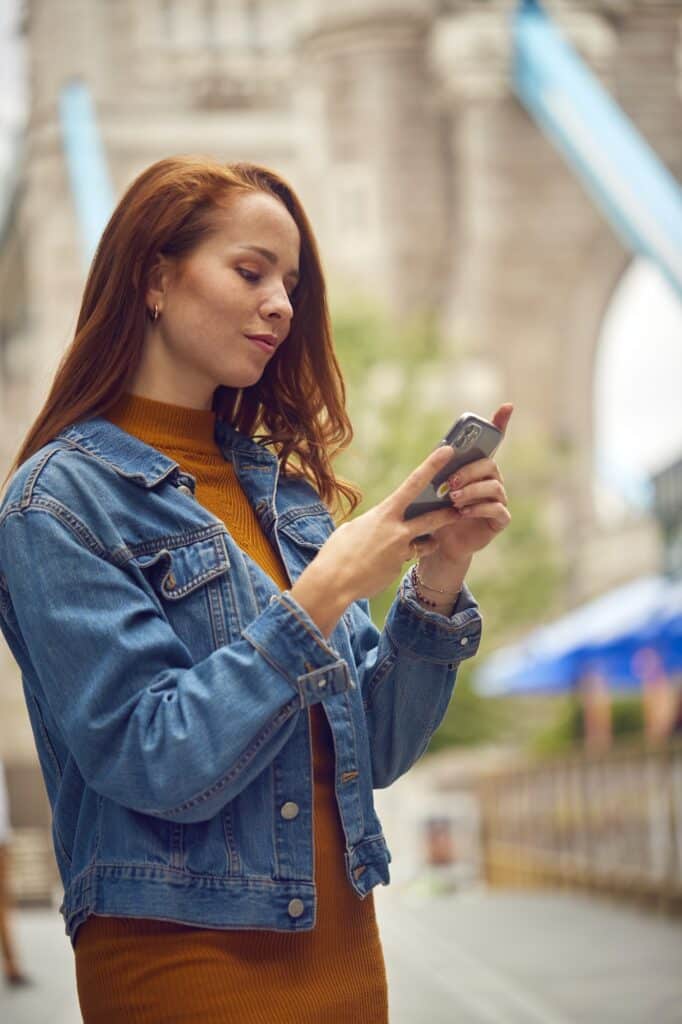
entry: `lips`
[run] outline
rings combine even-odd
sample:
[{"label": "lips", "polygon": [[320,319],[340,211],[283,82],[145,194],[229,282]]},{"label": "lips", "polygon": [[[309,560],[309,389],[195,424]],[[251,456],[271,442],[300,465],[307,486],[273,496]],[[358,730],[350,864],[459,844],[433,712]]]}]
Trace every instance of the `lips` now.
[{"label": "lips", "polygon": [[258,334],[248,335],[244,335],[251,340],[267,345],[270,349],[274,350],[277,345],[277,340],[275,336],[266,334]]}]

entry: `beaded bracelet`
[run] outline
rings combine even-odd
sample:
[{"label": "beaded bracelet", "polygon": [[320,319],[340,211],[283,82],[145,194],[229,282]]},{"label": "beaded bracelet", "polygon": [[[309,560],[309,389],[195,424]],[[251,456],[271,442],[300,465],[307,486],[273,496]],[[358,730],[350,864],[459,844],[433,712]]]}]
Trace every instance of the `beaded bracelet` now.
[{"label": "beaded bracelet", "polygon": [[426,584],[425,583],[419,573],[418,561],[413,565],[414,577],[419,585],[425,589],[433,591],[450,596],[458,596],[459,592],[451,592],[438,588],[433,587]]},{"label": "beaded bracelet", "polygon": [[439,602],[432,601],[425,596],[423,592],[422,587],[442,593],[455,598],[459,598],[460,590],[456,593],[448,592],[434,588],[427,587],[423,582],[418,572],[417,563],[414,563],[411,570],[410,579],[416,595],[419,600],[428,607],[437,608]]}]

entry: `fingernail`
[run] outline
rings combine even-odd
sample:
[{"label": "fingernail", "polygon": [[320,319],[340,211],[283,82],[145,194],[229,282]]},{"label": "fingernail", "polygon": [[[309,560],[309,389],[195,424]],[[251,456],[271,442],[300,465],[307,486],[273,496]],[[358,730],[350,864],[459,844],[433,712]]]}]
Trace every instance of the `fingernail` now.
[{"label": "fingernail", "polygon": [[451,478],[450,483],[452,491],[456,489],[461,485],[461,478],[458,476],[454,476],[456,477]]}]

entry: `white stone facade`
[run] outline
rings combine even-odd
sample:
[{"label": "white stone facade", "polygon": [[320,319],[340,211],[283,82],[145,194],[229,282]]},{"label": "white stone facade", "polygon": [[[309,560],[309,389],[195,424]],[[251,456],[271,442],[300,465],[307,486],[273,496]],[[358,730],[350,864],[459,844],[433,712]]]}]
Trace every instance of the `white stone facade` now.
[{"label": "white stone facade", "polygon": [[[397,320],[419,309],[435,311],[461,370],[452,386],[451,407],[491,409],[498,400],[514,400],[516,436],[541,434],[570,454],[564,479],[548,494],[548,513],[574,568],[571,598],[655,567],[658,552],[652,523],[637,526],[643,539],[626,564],[614,557],[614,545],[595,547],[591,490],[592,372],[601,319],[629,257],[564,163],[539,132],[510,90],[507,22],[512,0],[348,0],[342,5],[304,0],[27,0],[31,101],[21,188],[0,231],[0,320],[3,470],[43,400],[61,354],[73,335],[85,274],[58,119],[59,90],[75,74],[89,84],[117,196],[153,160],[175,153],[206,153],[220,160],[246,159],[268,164],[283,174],[299,193],[317,233],[332,297],[360,291],[382,302]],[[680,8],[677,0],[599,0],[556,2],[546,4],[674,173],[682,169],[680,134]]]}]

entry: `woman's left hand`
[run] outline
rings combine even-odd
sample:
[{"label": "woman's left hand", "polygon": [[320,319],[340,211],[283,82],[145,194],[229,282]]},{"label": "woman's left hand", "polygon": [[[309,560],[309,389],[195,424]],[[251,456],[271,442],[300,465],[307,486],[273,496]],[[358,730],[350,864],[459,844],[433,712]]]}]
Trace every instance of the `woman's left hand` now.
[{"label": "woman's left hand", "polygon": [[[461,512],[460,519],[433,532],[432,536],[438,546],[433,553],[434,560],[442,563],[443,558],[458,563],[488,545],[492,539],[509,525],[512,518],[507,506],[507,497],[500,471],[493,458],[483,458],[467,464],[455,473],[460,482],[456,488],[457,494],[453,499],[453,507]],[[501,405],[490,421],[505,433],[513,411],[513,404],[508,403]]]}]

